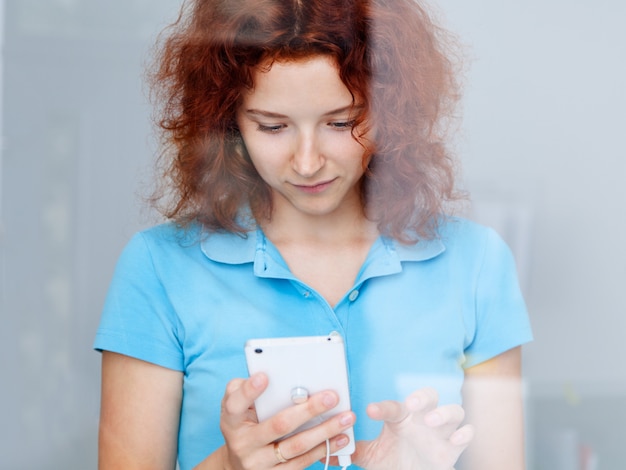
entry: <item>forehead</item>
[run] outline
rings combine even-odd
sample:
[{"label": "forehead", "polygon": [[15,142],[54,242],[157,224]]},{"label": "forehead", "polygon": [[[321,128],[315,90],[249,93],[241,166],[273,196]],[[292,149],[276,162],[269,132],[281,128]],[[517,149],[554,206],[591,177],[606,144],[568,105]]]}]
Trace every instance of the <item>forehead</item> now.
[{"label": "forehead", "polygon": [[344,106],[352,104],[352,95],[339,76],[339,70],[333,59],[325,56],[314,56],[308,58],[296,60],[283,60],[262,64],[256,68],[253,74],[253,88],[244,92],[243,97],[243,104],[247,107],[256,107],[269,108],[277,112],[284,107],[289,108],[300,106],[319,108]]}]

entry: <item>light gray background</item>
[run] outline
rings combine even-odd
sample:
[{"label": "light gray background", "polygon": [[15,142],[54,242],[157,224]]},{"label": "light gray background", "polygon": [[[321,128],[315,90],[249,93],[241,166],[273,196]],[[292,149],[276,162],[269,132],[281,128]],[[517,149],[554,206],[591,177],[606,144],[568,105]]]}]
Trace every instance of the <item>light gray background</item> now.
[{"label": "light gray background", "polygon": [[[574,0],[485,0],[478,2],[439,0],[443,18],[466,45],[467,61],[463,127],[457,141],[465,184],[476,196],[472,216],[495,226],[514,248],[537,339],[524,353],[531,469],[572,470],[575,448],[581,443],[594,447],[600,469],[626,468],[626,365],[626,304],[624,293],[626,282],[626,145],[624,141],[626,118],[626,3],[616,0],[585,2]],[[2,151],[0,158],[0,469],[95,469],[99,389],[99,356],[90,350],[103,300],[118,253],[132,232],[153,221],[138,197],[150,182],[154,146],[141,70],[155,35],[176,14],[177,0],[4,0]]]}]

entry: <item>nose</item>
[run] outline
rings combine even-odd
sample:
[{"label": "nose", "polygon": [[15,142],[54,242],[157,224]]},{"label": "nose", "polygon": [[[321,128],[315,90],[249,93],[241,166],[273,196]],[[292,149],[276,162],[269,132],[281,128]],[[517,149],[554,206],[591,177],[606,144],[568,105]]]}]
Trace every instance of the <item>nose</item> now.
[{"label": "nose", "polygon": [[300,134],[296,143],[292,159],[292,167],[296,173],[303,177],[308,178],[314,176],[323,166],[325,160],[319,147],[319,140],[315,133],[311,132],[312,133]]}]

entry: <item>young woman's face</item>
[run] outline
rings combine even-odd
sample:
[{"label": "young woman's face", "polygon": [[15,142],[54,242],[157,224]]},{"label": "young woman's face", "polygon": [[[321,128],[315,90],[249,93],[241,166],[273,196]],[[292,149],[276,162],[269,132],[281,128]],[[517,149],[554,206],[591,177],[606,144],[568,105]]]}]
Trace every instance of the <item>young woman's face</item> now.
[{"label": "young woman's face", "polygon": [[245,93],[237,117],[238,126],[251,159],[260,176],[271,188],[275,213],[288,216],[290,210],[311,216],[323,216],[346,210],[362,211],[359,193],[359,182],[363,175],[363,160],[365,148],[354,139],[351,132],[355,113],[351,94],[339,77],[337,68],[331,59],[321,56],[316,56],[305,60],[274,63],[269,71],[260,68],[254,75],[254,89]]}]

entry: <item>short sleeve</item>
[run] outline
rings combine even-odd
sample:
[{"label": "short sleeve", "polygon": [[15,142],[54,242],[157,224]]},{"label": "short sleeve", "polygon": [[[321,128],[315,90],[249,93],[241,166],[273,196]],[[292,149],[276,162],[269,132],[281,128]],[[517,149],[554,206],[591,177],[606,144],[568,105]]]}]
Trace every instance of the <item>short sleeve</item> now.
[{"label": "short sleeve", "polygon": [[488,229],[484,246],[482,262],[479,269],[475,287],[475,331],[470,344],[466,346],[464,367],[468,368],[492,358],[512,348],[528,342],[532,340],[532,332],[525,303],[519,285],[516,268],[513,256],[509,248],[495,231]]},{"label": "short sleeve", "polygon": [[175,370],[183,370],[183,355],[180,337],[182,328],[165,290],[154,267],[153,259],[148,242],[141,232],[134,236],[123,251],[118,261],[105,303],[93,348],[100,351],[106,350],[126,355]]}]

